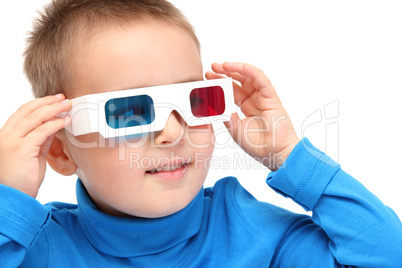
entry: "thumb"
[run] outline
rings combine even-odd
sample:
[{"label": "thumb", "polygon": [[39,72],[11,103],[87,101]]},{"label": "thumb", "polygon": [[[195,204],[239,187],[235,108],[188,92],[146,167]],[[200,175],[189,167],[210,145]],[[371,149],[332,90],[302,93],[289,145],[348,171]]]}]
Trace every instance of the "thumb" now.
[{"label": "thumb", "polygon": [[44,143],[41,148],[40,153],[46,160],[46,158],[48,153],[52,143],[53,143],[54,140],[56,136],[56,134],[52,134],[54,135],[49,136]]},{"label": "thumb", "polygon": [[241,133],[239,133],[241,130],[241,124],[242,122],[238,114],[236,113],[232,113],[230,121],[224,122],[224,124],[228,130],[235,142],[239,144],[239,138],[241,137]]}]

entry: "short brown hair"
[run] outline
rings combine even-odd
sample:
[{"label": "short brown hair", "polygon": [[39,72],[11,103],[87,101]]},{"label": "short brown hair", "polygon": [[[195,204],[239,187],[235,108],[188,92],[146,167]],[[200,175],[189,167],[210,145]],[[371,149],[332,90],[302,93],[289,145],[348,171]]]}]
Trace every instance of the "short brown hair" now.
[{"label": "short brown hair", "polygon": [[178,26],[186,30],[193,38],[200,51],[200,45],[191,25],[179,9],[167,1],[163,0],[54,0],[47,5],[34,23],[34,27],[27,40],[27,47],[25,51],[24,71],[30,83],[35,97],[40,97],[62,93],[68,96],[69,76],[69,59],[74,42],[78,36],[87,35],[97,29],[107,26],[123,26],[135,22],[159,21]]}]

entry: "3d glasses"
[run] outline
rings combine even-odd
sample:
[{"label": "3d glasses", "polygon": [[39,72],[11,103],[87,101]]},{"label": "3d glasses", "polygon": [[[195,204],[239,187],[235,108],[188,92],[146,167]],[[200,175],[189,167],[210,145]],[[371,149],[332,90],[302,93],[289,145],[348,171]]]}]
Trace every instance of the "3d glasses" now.
[{"label": "3d glasses", "polygon": [[200,81],[132,89],[87,95],[72,99],[72,107],[68,114],[73,121],[65,128],[75,136],[96,132],[100,133],[104,138],[108,138],[159,131],[163,129],[171,112],[176,110],[189,126],[197,126],[230,120],[231,115],[235,110],[232,81],[230,78]]}]

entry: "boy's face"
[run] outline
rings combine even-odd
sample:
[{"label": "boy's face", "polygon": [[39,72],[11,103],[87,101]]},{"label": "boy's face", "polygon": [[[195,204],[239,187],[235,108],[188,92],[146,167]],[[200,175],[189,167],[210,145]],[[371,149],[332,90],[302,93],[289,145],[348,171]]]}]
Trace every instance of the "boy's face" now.
[{"label": "boy's face", "polygon": [[[163,131],[146,134],[141,138],[104,139],[97,133],[74,137],[66,131],[62,139],[65,145],[64,150],[77,167],[76,173],[80,177],[92,199],[101,211],[117,216],[160,217],[177,212],[189,204],[202,187],[208,171],[209,165],[208,161],[213,153],[214,137],[212,126],[189,127],[176,112],[172,112]],[[72,59],[73,75],[77,85],[73,90],[71,98],[87,94],[190,81],[203,79],[202,66],[199,53],[195,42],[187,32],[179,28],[161,23],[145,23],[123,28],[113,27],[95,35],[91,42],[78,47]],[[165,171],[152,172],[158,168],[164,168]]]}]

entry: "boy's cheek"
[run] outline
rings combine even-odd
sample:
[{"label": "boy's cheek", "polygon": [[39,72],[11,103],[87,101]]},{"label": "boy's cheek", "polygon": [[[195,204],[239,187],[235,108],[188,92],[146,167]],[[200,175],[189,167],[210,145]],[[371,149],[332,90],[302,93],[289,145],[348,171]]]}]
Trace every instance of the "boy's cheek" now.
[{"label": "boy's cheek", "polygon": [[200,125],[202,126],[190,127],[186,132],[186,137],[185,137],[188,144],[195,149],[205,149],[212,148],[212,151],[215,143],[215,137],[212,125]]},{"label": "boy's cheek", "polygon": [[212,153],[198,152],[194,154],[194,158],[193,162],[195,170],[200,170],[197,172],[201,172],[202,178],[204,180],[205,180],[209,169],[212,158]]},{"label": "boy's cheek", "polygon": [[205,130],[212,131],[213,129],[211,124],[204,124],[206,125],[202,125],[190,127],[188,128],[191,129],[195,131],[200,130]]}]

